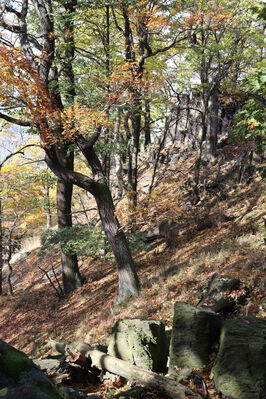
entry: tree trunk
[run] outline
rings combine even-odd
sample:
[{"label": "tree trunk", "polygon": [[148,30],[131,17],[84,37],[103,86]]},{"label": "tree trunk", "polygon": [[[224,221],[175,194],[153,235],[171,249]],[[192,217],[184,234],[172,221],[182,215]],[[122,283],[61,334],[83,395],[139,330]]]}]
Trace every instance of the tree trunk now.
[{"label": "tree trunk", "polygon": [[206,145],[207,149],[207,156],[209,157],[214,155],[217,147],[218,134],[219,126],[219,95],[218,88],[214,88],[214,89],[210,97],[210,119],[209,124],[210,122],[208,138]]},{"label": "tree trunk", "polygon": [[144,122],[144,136],[145,134],[144,148],[146,148],[151,142],[151,131],[150,126],[151,122],[150,107],[150,100],[146,99],[145,101],[145,105]]},{"label": "tree trunk", "polygon": [[115,168],[116,176],[117,180],[118,194],[118,198],[121,198],[123,196],[125,188],[123,177],[123,165],[125,161],[125,156],[124,152],[125,152],[124,146],[125,144],[123,136],[120,130],[121,120],[121,112],[119,108],[118,107],[117,112],[115,127],[115,131],[114,134],[116,142],[118,146],[116,153],[114,154]]},{"label": "tree trunk", "polygon": [[60,180],[79,186],[92,194],[96,200],[103,227],[112,248],[118,266],[119,284],[119,301],[123,300],[125,296],[134,295],[138,294],[139,288],[139,281],[135,270],[135,266],[124,234],[114,214],[114,207],[112,197],[104,175],[102,169],[100,161],[94,151],[93,146],[99,135],[101,129],[99,128],[89,141],[80,136],[76,138],[76,143],[86,159],[93,173],[93,179],[63,166],[58,158],[55,146],[45,146],[47,164]]},{"label": "tree trunk", "polygon": [[133,107],[130,118],[132,127],[132,136],[128,144],[129,148],[128,155],[129,159],[128,178],[128,188],[129,194],[128,198],[129,212],[129,223],[133,225],[136,223],[137,199],[137,190],[138,168],[138,164],[139,146],[141,126],[141,105],[138,99],[137,102]]},{"label": "tree trunk", "polygon": [[46,228],[49,229],[51,228],[52,222],[51,215],[50,198],[50,192],[48,183],[46,183],[45,186],[45,191],[46,205],[45,209],[46,219]]},{"label": "tree trunk", "polygon": [[202,120],[202,124],[200,134],[199,132],[198,145],[194,169],[194,187],[195,203],[199,201],[200,196],[199,195],[199,189],[200,175],[201,163],[202,157],[203,143],[206,138],[207,128],[206,117],[206,113],[205,111],[201,114]]},{"label": "tree trunk", "polygon": [[68,345],[54,341],[50,341],[49,343],[52,348],[60,353],[68,355],[70,352],[72,356],[71,359],[76,356],[82,355],[82,357],[91,359],[91,367],[96,366],[97,368],[125,378],[130,381],[136,381],[150,388],[163,392],[173,399],[188,399],[190,396],[196,399],[200,399],[201,397],[187,387],[175,381],[143,368],[131,364],[126,361],[117,358],[95,349],[92,349],[90,345],[82,342],[73,342]]},{"label": "tree trunk", "polygon": [[100,162],[92,147],[85,153],[83,152],[92,170],[94,176],[98,181],[93,193],[97,204],[103,228],[109,241],[115,257],[118,267],[119,292],[118,301],[119,303],[126,297],[132,295],[137,295],[139,291],[139,281],[135,269],[135,267],[127,241],[123,232],[120,228],[119,223],[114,214],[114,207],[112,197],[101,168]]},{"label": "tree trunk", "polygon": [[[59,178],[57,184],[57,203],[58,225],[59,230],[72,227],[72,220],[71,207],[72,199],[73,185]],[[63,284],[63,291],[66,295],[82,285],[82,278],[79,271],[78,267],[77,254],[71,254],[61,249],[62,276]],[[67,147],[63,147],[58,151],[60,159],[62,164],[73,170],[73,159],[74,157],[73,152],[67,155]]]},{"label": "tree trunk", "polygon": [[123,231],[121,230],[118,222],[114,215],[114,209],[111,194],[106,184],[101,184],[98,188],[95,197],[103,227],[112,248],[118,267],[119,293],[118,302],[120,302],[126,297],[132,295],[137,295],[139,290],[139,281],[135,270],[135,266]]}]

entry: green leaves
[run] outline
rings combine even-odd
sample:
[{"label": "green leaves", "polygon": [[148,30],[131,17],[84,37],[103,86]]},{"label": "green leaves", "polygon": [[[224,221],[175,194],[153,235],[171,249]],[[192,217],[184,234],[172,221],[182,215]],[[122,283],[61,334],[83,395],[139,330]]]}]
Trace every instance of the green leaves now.
[{"label": "green leaves", "polygon": [[237,115],[235,125],[235,135],[239,136],[243,139],[250,139],[254,140],[257,146],[257,151],[261,153],[265,150],[266,142],[265,138],[266,124],[265,112],[266,108],[266,102],[265,98],[266,94],[266,62],[263,61],[258,63],[249,76],[244,80],[243,84],[245,93],[249,96],[249,98]]},{"label": "green leaves", "polygon": [[71,254],[75,254],[93,258],[96,259],[100,257],[102,252],[108,253],[112,251],[109,244],[105,239],[105,236],[101,227],[87,226],[76,226],[70,227],[65,227],[59,231],[55,230],[46,230],[41,236],[41,254],[44,255],[51,253],[60,248],[65,252]]}]

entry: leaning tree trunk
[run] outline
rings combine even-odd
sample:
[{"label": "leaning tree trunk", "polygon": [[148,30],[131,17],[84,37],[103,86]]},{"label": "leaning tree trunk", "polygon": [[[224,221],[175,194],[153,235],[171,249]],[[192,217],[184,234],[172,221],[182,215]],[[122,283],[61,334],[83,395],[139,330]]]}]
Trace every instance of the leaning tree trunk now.
[{"label": "leaning tree trunk", "polygon": [[120,227],[114,213],[114,207],[111,193],[104,177],[99,159],[91,147],[86,153],[83,152],[92,170],[94,176],[97,181],[93,193],[98,207],[99,213],[103,227],[112,249],[118,266],[119,292],[118,301],[121,302],[126,296],[137,295],[139,290],[139,281],[135,269],[135,265],[124,233]]},{"label": "leaning tree trunk", "polygon": [[[71,209],[72,199],[73,185],[59,178],[57,184],[57,205],[58,225],[58,229],[61,230],[65,228],[72,228],[72,218]],[[62,279],[63,281],[63,291],[66,295],[82,285],[82,278],[79,271],[77,258],[77,254],[71,254],[62,248],[61,249]],[[73,171],[73,152],[67,153],[67,147],[62,147],[58,152],[62,163]]]},{"label": "leaning tree trunk", "polygon": [[88,142],[83,136],[76,137],[76,143],[87,161],[93,173],[93,178],[81,174],[63,166],[59,159],[55,145],[45,145],[46,157],[46,161],[48,165],[58,178],[66,182],[79,186],[92,194],[96,200],[103,227],[112,248],[118,266],[119,284],[119,302],[126,296],[138,294],[139,288],[139,281],[136,273],[133,259],[124,234],[114,214],[114,207],[112,197],[108,186],[105,179],[99,159],[95,153],[93,146],[100,134],[101,128],[98,129]]},{"label": "leaning tree trunk", "polygon": [[107,184],[99,184],[98,188],[95,193],[95,197],[103,227],[112,248],[118,267],[119,293],[118,301],[120,302],[127,296],[138,294],[139,286],[138,278],[135,270],[135,266],[124,234],[120,227],[118,222],[114,215],[114,210],[112,198],[109,190]]}]

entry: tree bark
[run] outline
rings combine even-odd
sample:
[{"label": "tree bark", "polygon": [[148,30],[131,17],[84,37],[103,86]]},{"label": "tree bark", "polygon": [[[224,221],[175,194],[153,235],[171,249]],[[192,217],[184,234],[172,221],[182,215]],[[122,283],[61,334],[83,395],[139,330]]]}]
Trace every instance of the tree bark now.
[{"label": "tree bark", "polygon": [[215,87],[212,92],[210,98],[210,113],[209,130],[208,139],[206,144],[207,150],[207,156],[212,156],[214,155],[217,148],[218,135],[219,131],[219,92],[217,87]]},{"label": "tree bark", "polygon": [[108,371],[114,374],[120,375],[130,381],[137,381],[145,385],[145,386],[165,392],[168,395],[173,399],[186,399],[188,398],[187,394],[193,394],[193,398],[201,398],[196,394],[191,391],[191,390],[177,382],[169,379],[163,376],[157,374],[153,372],[134,365],[132,365],[125,361],[111,356],[97,350],[91,350],[86,353],[86,356],[91,358],[93,365],[100,369]]},{"label": "tree bark", "polygon": [[145,99],[145,104],[144,123],[144,137],[145,135],[144,148],[146,148],[150,143],[151,145],[151,127],[150,129],[151,122],[150,105],[150,101],[149,99]]},{"label": "tree bark", "polygon": [[93,178],[88,177],[72,170],[68,168],[63,167],[61,163],[58,159],[56,149],[52,146],[46,146],[46,160],[48,165],[58,178],[66,182],[71,183],[83,188],[95,197],[103,227],[111,246],[118,266],[119,286],[119,294],[118,301],[122,301],[126,296],[137,295],[139,291],[139,281],[136,273],[133,259],[124,234],[119,225],[114,213],[114,207],[112,197],[104,176],[100,162],[92,147],[100,132],[96,131],[94,136],[88,141],[81,136],[76,139],[76,143],[88,162],[93,174]]},{"label": "tree bark", "polygon": [[[71,209],[72,199],[73,185],[59,178],[57,184],[57,203],[58,225],[58,229],[61,230],[65,228],[72,228],[72,218]],[[67,294],[74,290],[82,285],[82,278],[78,268],[77,254],[71,254],[61,248],[62,277],[63,283],[63,292]],[[57,151],[61,160],[61,163],[72,170],[73,170],[73,166],[74,156],[72,151],[67,154],[67,145],[58,150]]]},{"label": "tree bark", "polygon": [[100,162],[93,148],[89,146],[83,138],[80,138],[77,143],[91,168],[94,178],[98,182],[95,186],[93,194],[95,198],[98,207],[99,213],[104,230],[112,248],[118,266],[119,286],[119,294],[118,301],[121,302],[126,296],[137,295],[139,290],[139,281],[135,269],[135,267],[127,241],[123,232],[120,228],[118,221],[114,214],[114,207],[112,197],[104,175],[101,166]]},{"label": "tree bark", "polygon": [[187,399],[190,395],[196,399],[200,399],[201,397],[187,387],[175,381],[160,375],[156,373],[131,364],[126,361],[114,357],[95,349],[92,349],[90,345],[80,342],[67,345],[63,343],[59,343],[55,341],[51,341],[50,346],[54,349],[63,354],[71,353],[71,354],[76,355],[81,354],[81,355],[91,359],[91,367],[95,366],[99,369],[107,371],[125,378],[130,381],[136,381],[146,386],[163,392],[173,399]]},{"label": "tree bark", "polygon": [[45,183],[45,193],[46,205],[45,209],[46,219],[46,228],[49,229],[51,228],[52,222],[51,214],[50,199],[50,195],[49,184],[47,183]]},{"label": "tree bark", "polygon": [[135,266],[124,234],[120,227],[118,222],[114,215],[114,210],[112,198],[109,190],[107,184],[100,184],[98,187],[95,197],[103,227],[112,248],[118,267],[119,294],[118,301],[119,303],[126,297],[132,295],[137,295],[139,290],[139,281],[135,270]]}]

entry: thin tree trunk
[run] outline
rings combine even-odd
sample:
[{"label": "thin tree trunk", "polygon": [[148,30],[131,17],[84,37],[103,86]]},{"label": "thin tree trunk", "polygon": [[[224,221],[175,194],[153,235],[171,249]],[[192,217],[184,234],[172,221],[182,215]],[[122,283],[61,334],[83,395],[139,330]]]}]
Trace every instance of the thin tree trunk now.
[{"label": "thin tree trunk", "polygon": [[214,155],[217,148],[218,135],[219,125],[219,95],[218,88],[214,88],[214,89],[210,97],[210,119],[209,124],[210,122],[208,139],[206,144],[207,150],[207,157],[212,156]]},{"label": "thin tree trunk", "polygon": [[116,152],[114,156],[115,164],[115,170],[117,179],[118,193],[118,197],[120,198],[124,195],[125,186],[123,178],[123,165],[125,161],[124,146],[125,142],[121,132],[120,133],[121,117],[121,112],[119,107],[117,110],[117,113],[115,127],[115,134],[114,132],[116,142],[119,147],[118,146],[118,151]]},{"label": "thin tree trunk", "polygon": [[51,214],[50,199],[50,192],[48,183],[46,183],[45,186],[45,191],[46,205],[45,209],[46,217],[46,228],[49,229],[51,228],[52,222]]},{"label": "thin tree trunk", "polygon": [[87,213],[86,208],[83,201],[82,197],[80,193],[78,193],[78,195],[82,209],[87,221],[87,224],[89,224],[89,218]]},{"label": "thin tree trunk", "polygon": [[132,127],[132,136],[129,144],[130,148],[130,152],[129,157],[130,157],[129,162],[130,166],[128,172],[128,188],[129,194],[128,198],[129,210],[129,223],[133,225],[136,224],[137,198],[137,193],[138,171],[138,164],[139,146],[141,126],[141,108],[140,101],[137,101],[137,104],[134,105],[130,118]]},{"label": "thin tree trunk", "polygon": [[199,136],[198,145],[195,164],[194,169],[194,188],[195,202],[199,202],[199,189],[200,173],[202,156],[203,146],[204,141],[206,138],[207,129],[206,118],[206,112],[203,112],[201,116],[202,116],[202,125],[201,130]]},{"label": "thin tree trunk", "polygon": [[145,101],[145,105],[144,122],[144,136],[145,134],[144,148],[146,148],[151,142],[151,132],[150,125],[151,121],[150,110],[150,100],[146,99]]},{"label": "thin tree trunk", "polygon": [[170,125],[174,117],[173,113],[174,109],[174,107],[170,112],[169,116],[165,118],[165,123],[163,135],[161,140],[159,143],[158,149],[157,151],[155,160],[154,165],[153,173],[151,181],[149,188],[149,197],[153,188],[155,178],[159,161],[161,151],[164,145],[167,134],[169,131]]},{"label": "thin tree trunk", "polygon": [[[108,80],[110,76],[110,57],[111,59],[110,52],[110,5],[106,5],[105,8],[106,28],[105,35],[105,39],[104,37],[103,42],[105,53],[105,66],[107,82],[106,87],[106,93],[108,98],[110,94],[110,86]],[[110,142],[110,135],[111,131],[108,127],[105,132],[104,139],[106,148],[102,163],[104,173],[106,177],[108,186],[110,185],[110,179],[111,159],[111,153],[109,148],[107,147]],[[109,109],[106,116],[109,121]]]}]

